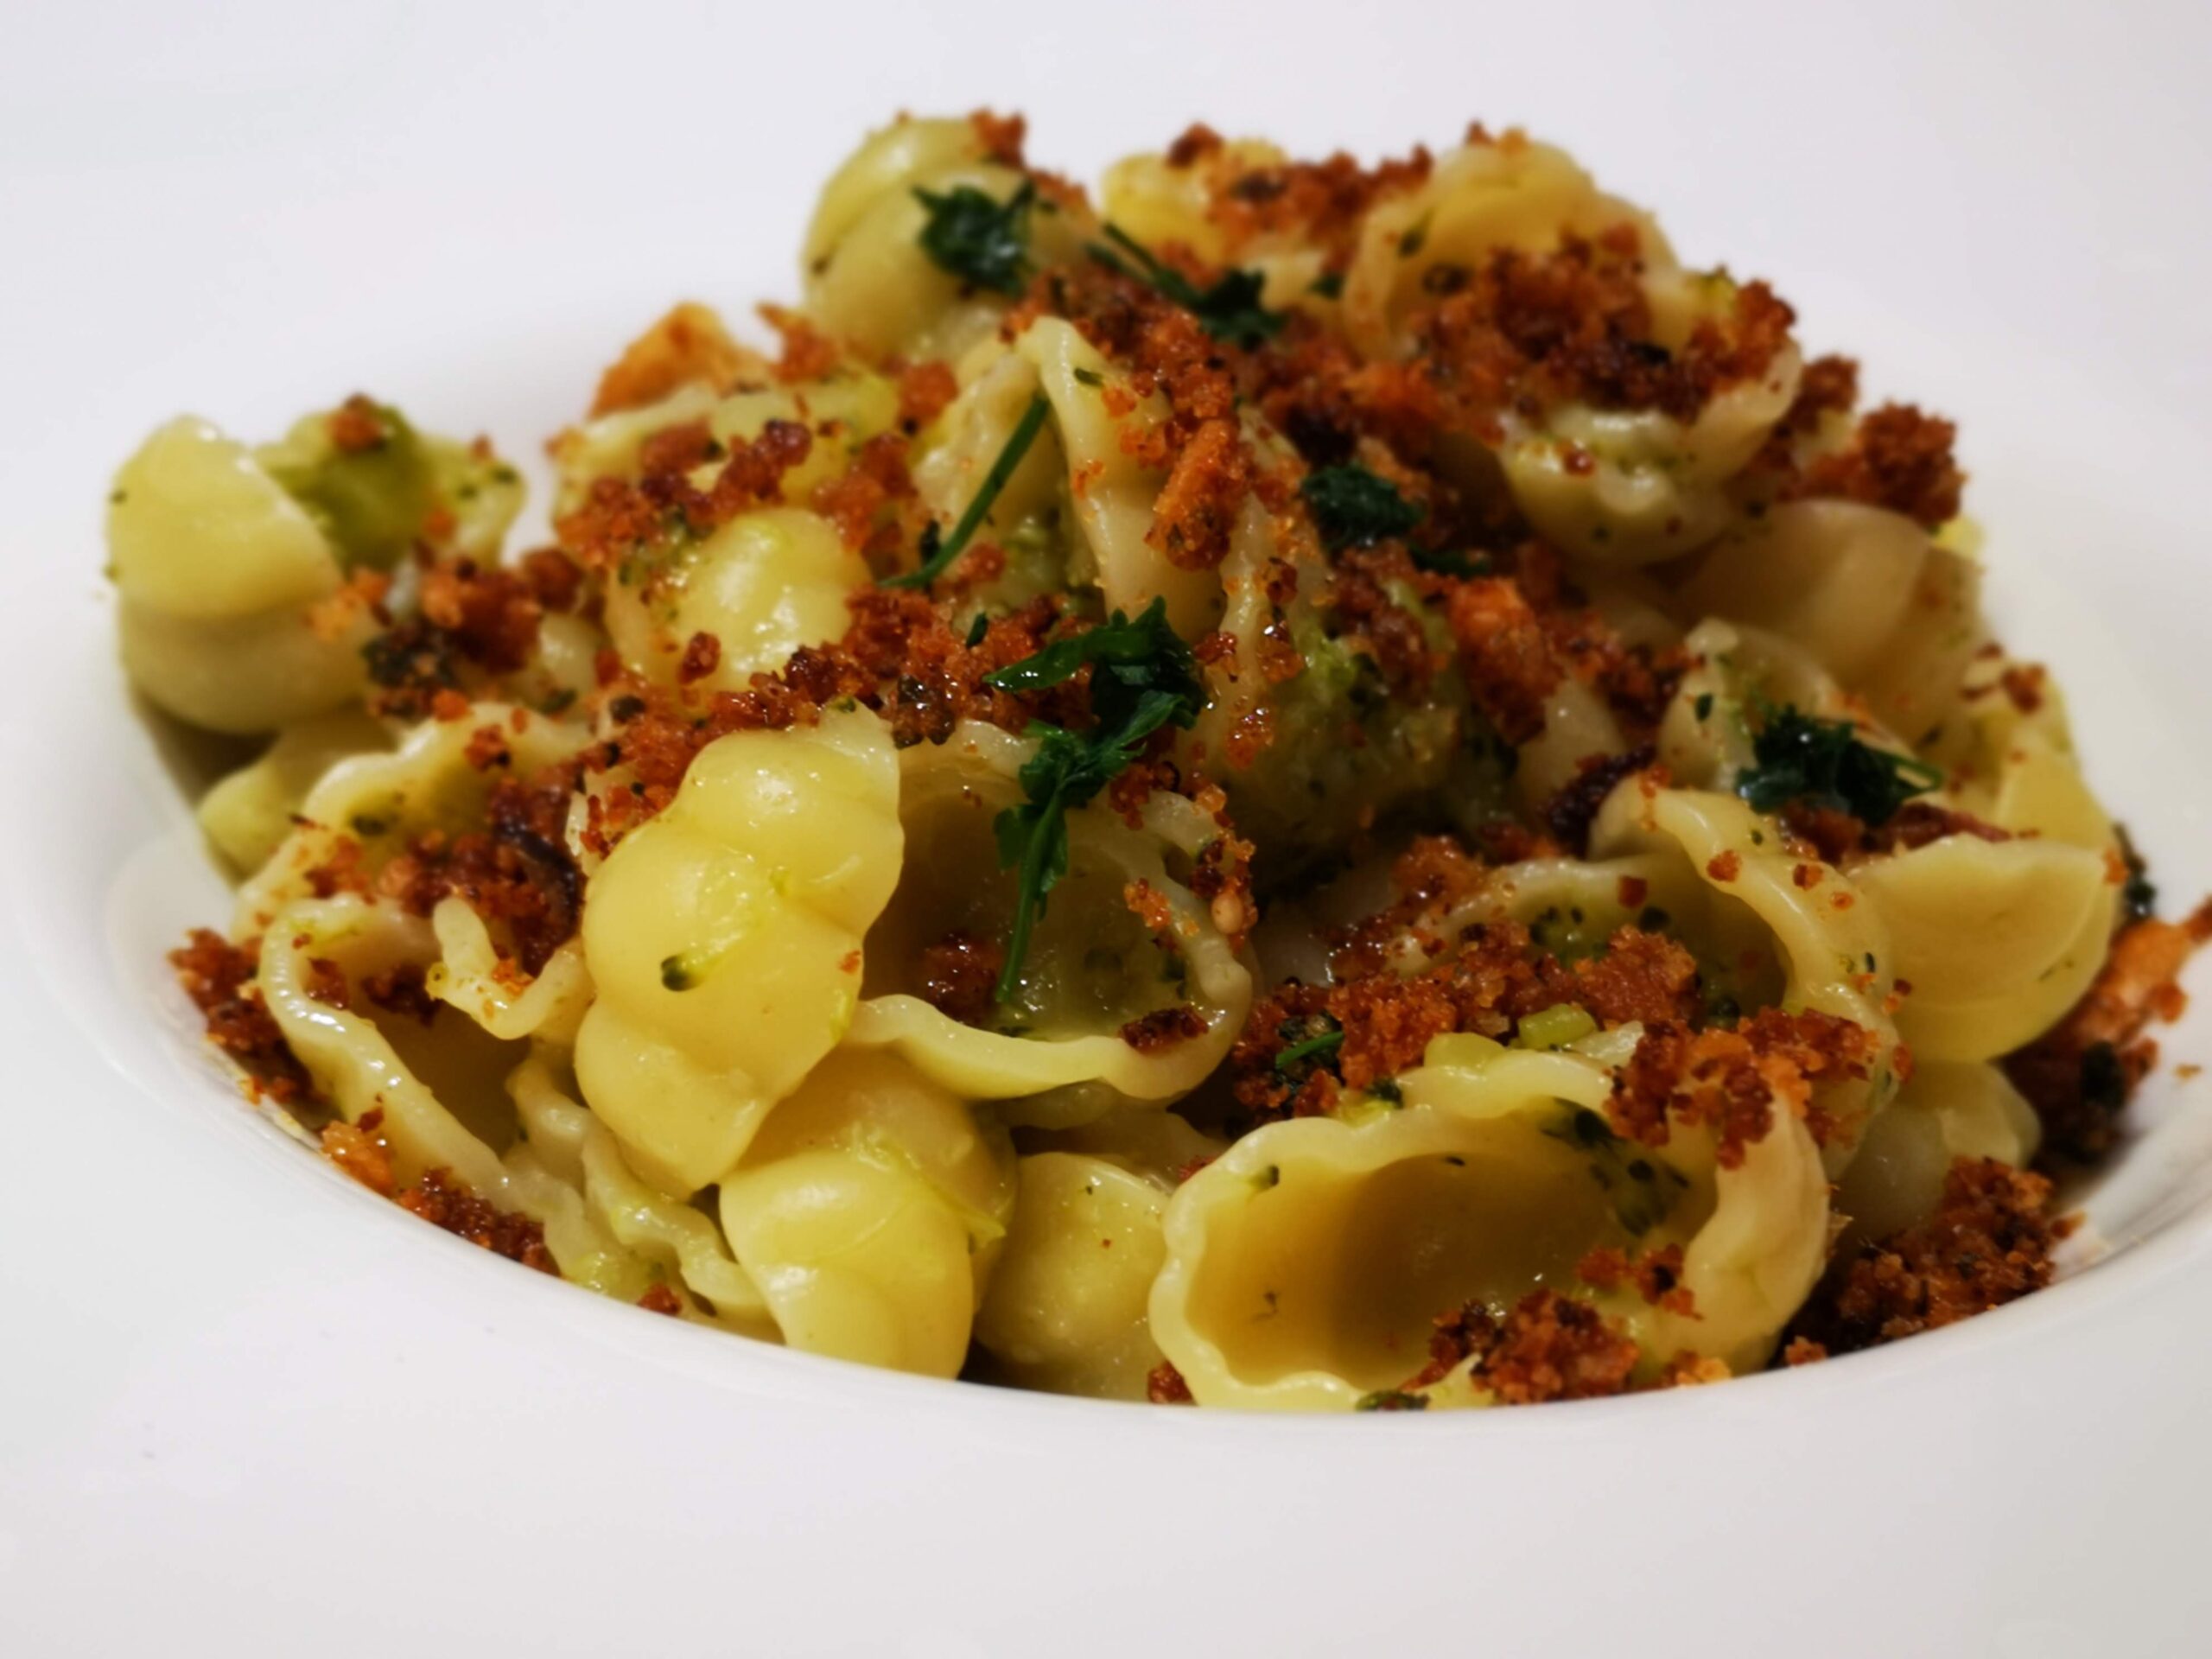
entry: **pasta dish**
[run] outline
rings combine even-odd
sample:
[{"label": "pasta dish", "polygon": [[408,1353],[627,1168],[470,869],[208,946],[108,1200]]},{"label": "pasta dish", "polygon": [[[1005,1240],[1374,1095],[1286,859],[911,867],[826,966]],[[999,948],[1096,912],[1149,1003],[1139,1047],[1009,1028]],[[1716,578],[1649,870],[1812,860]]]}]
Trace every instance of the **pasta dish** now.
[{"label": "pasta dish", "polygon": [[198,803],[207,840],[239,878],[234,914],[175,952],[181,982],[246,1091],[374,1193],[514,1262],[673,1318],[879,1367],[1098,1397],[1264,1408],[1405,1410],[1549,1402],[1705,1382],[1891,1342],[2043,1287],[2067,1227],[2053,1179],[2108,1154],[2204,918],[2158,921],[2140,861],[2082,777],[2056,684],[1990,635],[1951,424],[1907,404],[1862,406],[1853,361],[1804,353],[1771,288],[1681,262],[1653,219],[1517,130],[1368,166],[1192,130],[1085,189],[1027,162],[1019,118],[899,119],[832,176],[804,238],[800,307],[762,307],[773,349],[746,344],[707,306],[681,303],[621,351],[582,416],[550,439],[550,531],[514,537],[524,483],[486,440],[451,441],[360,395],[254,445],[189,416],[159,428],[118,474],[107,516],[123,663],[159,716],[258,744]]}]

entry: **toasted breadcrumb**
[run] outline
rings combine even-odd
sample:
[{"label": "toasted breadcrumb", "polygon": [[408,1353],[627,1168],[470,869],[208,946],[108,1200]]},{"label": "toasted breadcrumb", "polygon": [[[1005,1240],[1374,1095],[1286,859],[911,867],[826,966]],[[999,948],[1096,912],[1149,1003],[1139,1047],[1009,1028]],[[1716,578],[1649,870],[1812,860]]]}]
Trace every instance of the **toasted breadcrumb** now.
[{"label": "toasted breadcrumb", "polygon": [[589,410],[593,418],[659,402],[683,386],[697,385],[721,392],[747,379],[766,382],[768,370],[764,359],[734,341],[713,308],[688,301],[677,304],[632,342],[601,377]]},{"label": "toasted breadcrumb", "polygon": [[1818,1080],[1866,1077],[1878,1049],[1873,1033],[1851,1021],[1812,1009],[1793,1013],[1770,1007],[1745,1018],[1734,1027],[1693,1032],[1677,1021],[1651,1021],[1615,1082],[1609,1113],[1615,1132],[1651,1147],[1665,1145],[1672,1122],[1709,1124],[1718,1138],[1718,1159],[1723,1169],[1740,1167],[1747,1147],[1765,1136],[1774,1126],[1777,1107],[1805,1118],[1816,1140],[1826,1140],[1832,1128],[1811,1111],[1812,1086]]},{"label": "toasted breadcrumb", "polygon": [[327,1124],[319,1136],[322,1153],[334,1165],[378,1195],[390,1198],[393,1192],[393,1173],[389,1150],[385,1142],[370,1131],[341,1120]]},{"label": "toasted breadcrumb", "polygon": [[1186,1405],[1195,1403],[1185,1380],[1172,1363],[1164,1360],[1148,1373],[1147,1380],[1147,1399],[1150,1403],[1166,1405]]},{"label": "toasted breadcrumb", "polygon": [[994,1008],[994,990],[1005,959],[1001,945],[959,930],[924,948],[917,963],[919,995],[950,1018],[965,1024],[981,1025],[988,1020]]},{"label": "toasted breadcrumb", "polygon": [[1854,1351],[1958,1322],[2047,1286],[2052,1276],[2051,1250],[2062,1230],[2049,1211],[2052,1185],[2042,1176],[1986,1159],[1961,1158],[1951,1165],[1937,1210],[1926,1222],[1866,1244],[1836,1265],[1795,1319],[1784,1354],[1786,1363]]},{"label": "toasted breadcrumb", "polygon": [[[1287,983],[1256,1002],[1229,1058],[1232,1095],[1252,1122],[1324,1110],[1334,1101],[1337,1084],[1360,1090],[1421,1064],[1427,1047],[1438,1036],[1463,1032],[1503,1039],[1527,1016],[1564,1005],[1585,1008],[1600,1023],[1678,1027],[1694,1017],[1701,1003],[1695,960],[1677,942],[1628,927],[1614,931],[1601,954],[1567,963],[1538,946],[1526,925],[1499,921],[1469,928],[1448,957],[1417,973],[1403,976],[1384,968],[1327,988]],[[1342,1035],[1330,1065],[1293,1074],[1278,1063],[1284,1051],[1313,1035],[1316,1021]]]},{"label": "toasted breadcrumb", "polygon": [[638,1306],[645,1310],[672,1317],[680,1317],[685,1306],[681,1297],[666,1283],[657,1283],[650,1287],[639,1300]]},{"label": "toasted breadcrumb", "polygon": [[1857,500],[1898,512],[1933,529],[1958,516],[1965,476],[1952,454],[1957,431],[1952,423],[1927,415],[1915,406],[1891,404],[1872,410],[1862,418],[1848,448],[1815,461],[1797,485],[1796,493]]},{"label": "toasted breadcrumb", "polygon": [[1470,1382],[1491,1394],[1498,1404],[1520,1405],[1618,1395],[1628,1389],[1640,1355],[1635,1340],[1594,1309],[1547,1288],[1525,1294],[1503,1315],[1476,1301],[1438,1318],[1427,1365],[1402,1387],[1409,1393],[1434,1384],[1471,1358]]},{"label": "toasted breadcrumb", "polygon": [[2156,1058],[2156,1046],[2142,1034],[2152,1020],[2177,1020],[2188,1001],[2176,982],[2197,946],[2212,935],[2212,900],[2182,924],[2146,918],[2128,924],[2115,937],[2100,975],[2079,1003],[2051,1030],[2003,1062],[2007,1074],[2036,1110],[2044,1128],[2045,1154],[2078,1162],[2092,1162],[2110,1152],[2119,1141],[2120,1116],[2129,1098]]},{"label": "toasted breadcrumb", "polygon": [[1133,1050],[1143,1054],[1155,1053],[1205,1035],[1207,1023],[1190,1006],[1179,1004],[1148,1013],[1124,1024],[1120,1029],[1121,1039]]},{"label": "toasted breadcrumb", "polygon": [[424,1173],[417,1183],[397,1193],[396,1201],[412,1214],[499,1255],[538,1271],[557,1274],[558,1268],[545,1245],[542,1224],[526,1217],[499,1210],[453,1179],[449,1172],[434,1169]]},{"label": "toasted breadcrumb", "polygon": [[170,953],[169,959],[182,986],[203,1017],[208,1039],[241,1069],[255,1095],[288,1104],[310,1099],[314,1086],[305,1069],[293,1053],[254,982],[258,968],[258,940],[235,945],[209,929],[194,929],[186,945]]}]

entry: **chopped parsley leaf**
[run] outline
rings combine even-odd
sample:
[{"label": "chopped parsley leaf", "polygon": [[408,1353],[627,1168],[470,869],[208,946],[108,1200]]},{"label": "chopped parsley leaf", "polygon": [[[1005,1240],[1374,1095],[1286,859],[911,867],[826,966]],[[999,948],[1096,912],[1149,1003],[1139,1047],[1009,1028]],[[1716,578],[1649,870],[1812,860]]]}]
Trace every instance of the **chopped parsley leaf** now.
[{"label": "chopped parsley leaf", "polygon": [[1274,1064],[1276,1071],[1285,1076],[1294,1075],[1300,1070],[1333,1058],[1344,1043],[1344,1033],[1340,1029],[1321,1033],[1287,1046],[1276,1055]]},{"label": "chopped parsley leaf", "polygon": [[1046,398],[1040,394],[1033,396],[986,475],[979,489],[949,537],[942,537],[934,520],[924,529],[920,540],[921,562],[914,570],[881,580],[879,587],[926,589],[962,553],[982,523],[1041,429],[1051,408]]},{"label": "chopped parsley leaf", "polygon": [[1819,719],[1786,705],[1766,710],[1764,726],[1753,738],[1755,764],[1738,779],[1738,793],[1758,811],[1773,811],[1793,801],[1845,812],[1872,826],[1887,823],[1908,800],[1942,784],[1942,773],[1924,762],[1873,747],[1861,741],[1856,727],[1849,721]]},{"label": "chopped parsley leaf", "polygon": [[1026,733],[1039,747],[1018,775],[1027,799],[1000,812],[994,825],[1001,865],[1020,871],[1017,907],[995,998],[1007,1002],[1016,990],[1031,932],[1049,894],[1070,868],[1065,812],[1085,804],[1136,759],[1144,741],[1164,726],[1190,727],[1205,702],[1194,658],[1166,621],[1164,598],[1158,598],[1135,620],[1116,610],[1107,622],[986,676],[986,683],[1009,692],[1035,691],[1064,683],[1089,665],[1090,705],[1096,724],[1079,734],[1042,721],[1033,721]]},{"label": "chopped parsley leaf", "polygon": [[913,193],[927,211],[928,219],[918,238],[923,250],[938,267],[976,288],[1014,296],[1020,296],[1029,273],[1027,215],[1035,197],[1034,185],[1026,179],[1017,191],[1003,203],[974,187],[963,185],[942,194],[916,187]]},{"label": "chopped parsley leaf", "polygon": [[1349,464],[1327,467],[1309,474],[1300,484],[1300,492],[1328,550],[1332,552],[1409,533],[1421,520],[1425,511],[1420,503],[1408,501],[1389,481],[1363,467]]}]

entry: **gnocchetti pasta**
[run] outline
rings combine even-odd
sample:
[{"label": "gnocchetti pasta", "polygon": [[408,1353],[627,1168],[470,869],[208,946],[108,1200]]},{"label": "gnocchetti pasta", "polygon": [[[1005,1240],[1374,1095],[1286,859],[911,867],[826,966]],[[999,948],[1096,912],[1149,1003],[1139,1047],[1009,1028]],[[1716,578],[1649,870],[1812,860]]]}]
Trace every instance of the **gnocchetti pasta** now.
[{"label": "gnocchetti pasta", "polygon": [[193,416],[159,427],[116,476],[107,530],[124,667],[157,715],[256,745],[198,804],[210,848],[238,878],[235,913],[173,958],[226,1062],[363,1185],[498,1255],[661,1314],[850,1362],[1096,1397],[1259,1408],[1405,1410],[1532,1403],[1701,1383],[1886,1342],[2001,1305],[2050,1281],[2063,1172],[2108,1154],[2204,918],[2160,921],[2141,862],[2083,778],[2056,683],[1991,634],[1951,424],[1907,404],[1861,408],[1853,361],[1808,354],[1770,287],[1683,263],[1656,226],[1559,149],[1509,131],[1370,166],[1193,129],[1085,189],[1028,162],[1016,118],[896,120],[836,171],[803,237],[798,303],[762,308],[774,346],[747,345],[706,305],[681,303],[621,352],[587,409],[551,438],[550,534],[514,545],[524,481],[487,442],[442,438],[359,395],[253,446]]}]

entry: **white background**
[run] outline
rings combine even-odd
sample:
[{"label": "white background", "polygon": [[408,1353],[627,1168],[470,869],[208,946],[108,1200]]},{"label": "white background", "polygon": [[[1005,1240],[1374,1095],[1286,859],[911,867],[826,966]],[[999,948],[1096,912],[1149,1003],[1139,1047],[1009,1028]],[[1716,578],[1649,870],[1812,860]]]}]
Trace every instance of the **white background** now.
[{"label": "white background", "polygon": [[357,386],[399,400],[429,424],[526,444],[573,416],[619,340],[680,295],[725,306],[794,295],[796,242],[815,187],[862,131],[896,110],[1026,109],[1033,159],[1081,176],[1199,118],[1313,152],[1448,145],[1472,117],[1566,143],[1617,193],[1655,206],[1684,256],[1776,280],[1813,347],[1859,349],[1872,386],[1958,414],[2021,637],[2066,671],[2101,785],[2139,824],[2178,898],[2211,885],[2201,658],[2212,271],[2212,6],[1948,5],[619,6],[7,4],[0,5],[0,572],[15,956],[0,976],[0,1653],[370,1652],[474,1637],[515,1652],[1328,1654],[1371,1645],[1503,1653],[2201,1654],[2211,1268],[2201,1224],[2015,1313],[1862,1361],[1681,1398],[1459,1423],[1258,1424],[1013,1401],[742,1351],[532,1281],[343,1191],[269,1141],[127,1020],[153,976],[116,959],[95,912],[103,892],[128,936],[175,884],[107,890],[106,842],[176,816],[116,692],[99,613],[98,513],[106,472],[159,417],[189,406],[256,436]]}]

